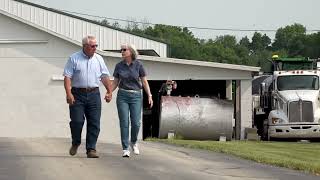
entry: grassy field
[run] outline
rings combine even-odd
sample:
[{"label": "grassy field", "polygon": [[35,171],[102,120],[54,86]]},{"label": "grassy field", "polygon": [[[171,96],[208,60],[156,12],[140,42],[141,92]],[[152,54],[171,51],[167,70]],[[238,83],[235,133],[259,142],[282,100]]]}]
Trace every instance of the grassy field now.
[{"label": "grassy field", "polygon": [[240,157],[246,159],[251,160],[262,163],[299,170],[315,174],[320,176],[320,143],[310,143],[288,142],[271,142],[249,141],[230,141],[226,142],[212,141],[201,141],[183,140],[169,139],[171,140],[163,139],[149,139],[149,141],[163,142],[166,143],[183,146],[189,148],[202,149],[229,154]]}]

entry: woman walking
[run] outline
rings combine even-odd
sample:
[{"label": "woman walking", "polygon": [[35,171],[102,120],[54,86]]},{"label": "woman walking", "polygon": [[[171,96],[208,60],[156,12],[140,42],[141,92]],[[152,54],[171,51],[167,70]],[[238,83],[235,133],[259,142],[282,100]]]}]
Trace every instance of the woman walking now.
[{"label": "woman walking", "polygon": [[[116,65],[113,76],[114,78],[112,90],[114,91],[118,86],[119,88],[116,101],[120,126],[121,137],[121,141],[123,152],[123,157],[130,157],[130,152],[129,145],[136,155],[140,154],[137,142],[137,138],[141,124],[142,98],[142,89],[143,87],[148,97],[148,102],[151,108],[153,105],[152,94],[151,94],[149,85],[146,77],[146,73],[141,61],[137,60],[138,53],[135,47],[131,45],[126,44],[121,46],[121,51],[123,60]],[[130,145],[129,142],[129,124],[131,124],[131,130]]]}]

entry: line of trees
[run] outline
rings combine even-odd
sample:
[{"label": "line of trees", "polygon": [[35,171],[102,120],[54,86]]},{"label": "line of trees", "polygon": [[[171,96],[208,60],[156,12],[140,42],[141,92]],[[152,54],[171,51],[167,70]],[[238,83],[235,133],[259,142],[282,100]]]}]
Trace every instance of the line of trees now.
[{"label": "line of trees", "polygon": [[[208,40],[196,38],[188,28],[183,28],[174,26],[162,25],[146,26],[139,28],[138,24],[130,22],[124,29],[134,33],[155,38],[165,42],[169,45],[170,57],[177,58],[216,62],[236,64],[256,66],[261,67],[263,71],[270,71],[271,66],[269,60],[273,54],[277,54],[281,57],[299,57],[320,58],[320,32],[309,34],[306,33],[306,28],[300,24],[289,25],[283,28],[279,28],[276,32],[274,41],[272,42],[268,36],[259,32],[255,32],[251,39],[246,36],[237,41],[235,36],[229,35],[219,36],[214,39],[208,39]],[[117,28],[120,28],[119,24],[117,24]]]}]

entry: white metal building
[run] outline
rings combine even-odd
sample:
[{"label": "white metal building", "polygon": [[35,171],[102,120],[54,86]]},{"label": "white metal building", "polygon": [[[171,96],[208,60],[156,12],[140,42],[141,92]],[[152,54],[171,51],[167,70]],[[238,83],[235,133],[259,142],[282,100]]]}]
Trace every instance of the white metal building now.
[{"label": "white metal building", "polygon": [[24,1],[18,0],[0,0],[0,9],[4,12],[2,13],[7,13],[36,26],[46,31],[58,34],[72,41],[81,42],[82,37],[89,34],[96,36],[98,43],[100,49],[107,50],[105,49],[112,50],[119,49],[119,46],[124,43],[129,43],[134,44],[139,49],[152,49],[156,51],[159,56],[163,57],[167,57],[167,45],[163,43],[142,37],[137,36],[126,32],[109,27],[103,26],[96,22],[79,17],[74,16],[70,14],[63,13],[63,12],[48,8]]},{"label": "white metal building", "polygon": [[[99,25],[87,20],[19,0],[0,0],[0,104],[0,136],[13,137],[70,137],[68,104],[66,104],[62,78],[61,74],[69,55],[81,49],[81,40],[84,35],[89,34],[95,35],[101,48],[113,50],[119,49],[121,43],[131,43],[136,45],[138,49],[154,49],[161,57],[140,56],[145,67],[150,81],[164,81],[168,79],[177,80],[207,80],[213,83],[218,80],[224,81],[226,98],[231,100],[231,81],[236,81],[238,103],[236,119],[241,130],[239,136],[244,137],[244,128],[252,126],[251,87],[252,72],[258,72],[259,68],[255,67],[188,60],[167,58],[167,45],[156,41]],[[119,143],[120,135],[115,101],[116,93],[114,93],[114,100],[109,104],[103,103],[100,140]],[[116,63],[121,60],[121,54],[97,50],[102,56],[112,74]],[[101,86],[102,94],[106,91]]]}]

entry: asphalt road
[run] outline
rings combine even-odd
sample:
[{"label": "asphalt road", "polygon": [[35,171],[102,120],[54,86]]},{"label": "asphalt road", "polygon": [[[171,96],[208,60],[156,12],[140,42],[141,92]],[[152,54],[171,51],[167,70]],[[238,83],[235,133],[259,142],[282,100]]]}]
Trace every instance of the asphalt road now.
[{"label": "asphalt road", "polygon": [[0,180],[150,180],[155,179],[168,180],[172,179],[177,180],[204,180],[208,179],[213,180],[244,180],[259,179],[308,180],[319,180],[320,176],[315,176],[296,171],[283,168],[274,167],[240,159],[222,154],[190,149],[157,143],[145,142],[140,143],[141,155],[133,155],[129,158],[122,158],[120,144],[103,143],[99,142],[97,147],[100,155],[100,159],[86,159],[85,150],[82,144],[77,155],[73,157],[68,155],[68,150],[70,146],[70,139],[46,138],[0,138]]}]

